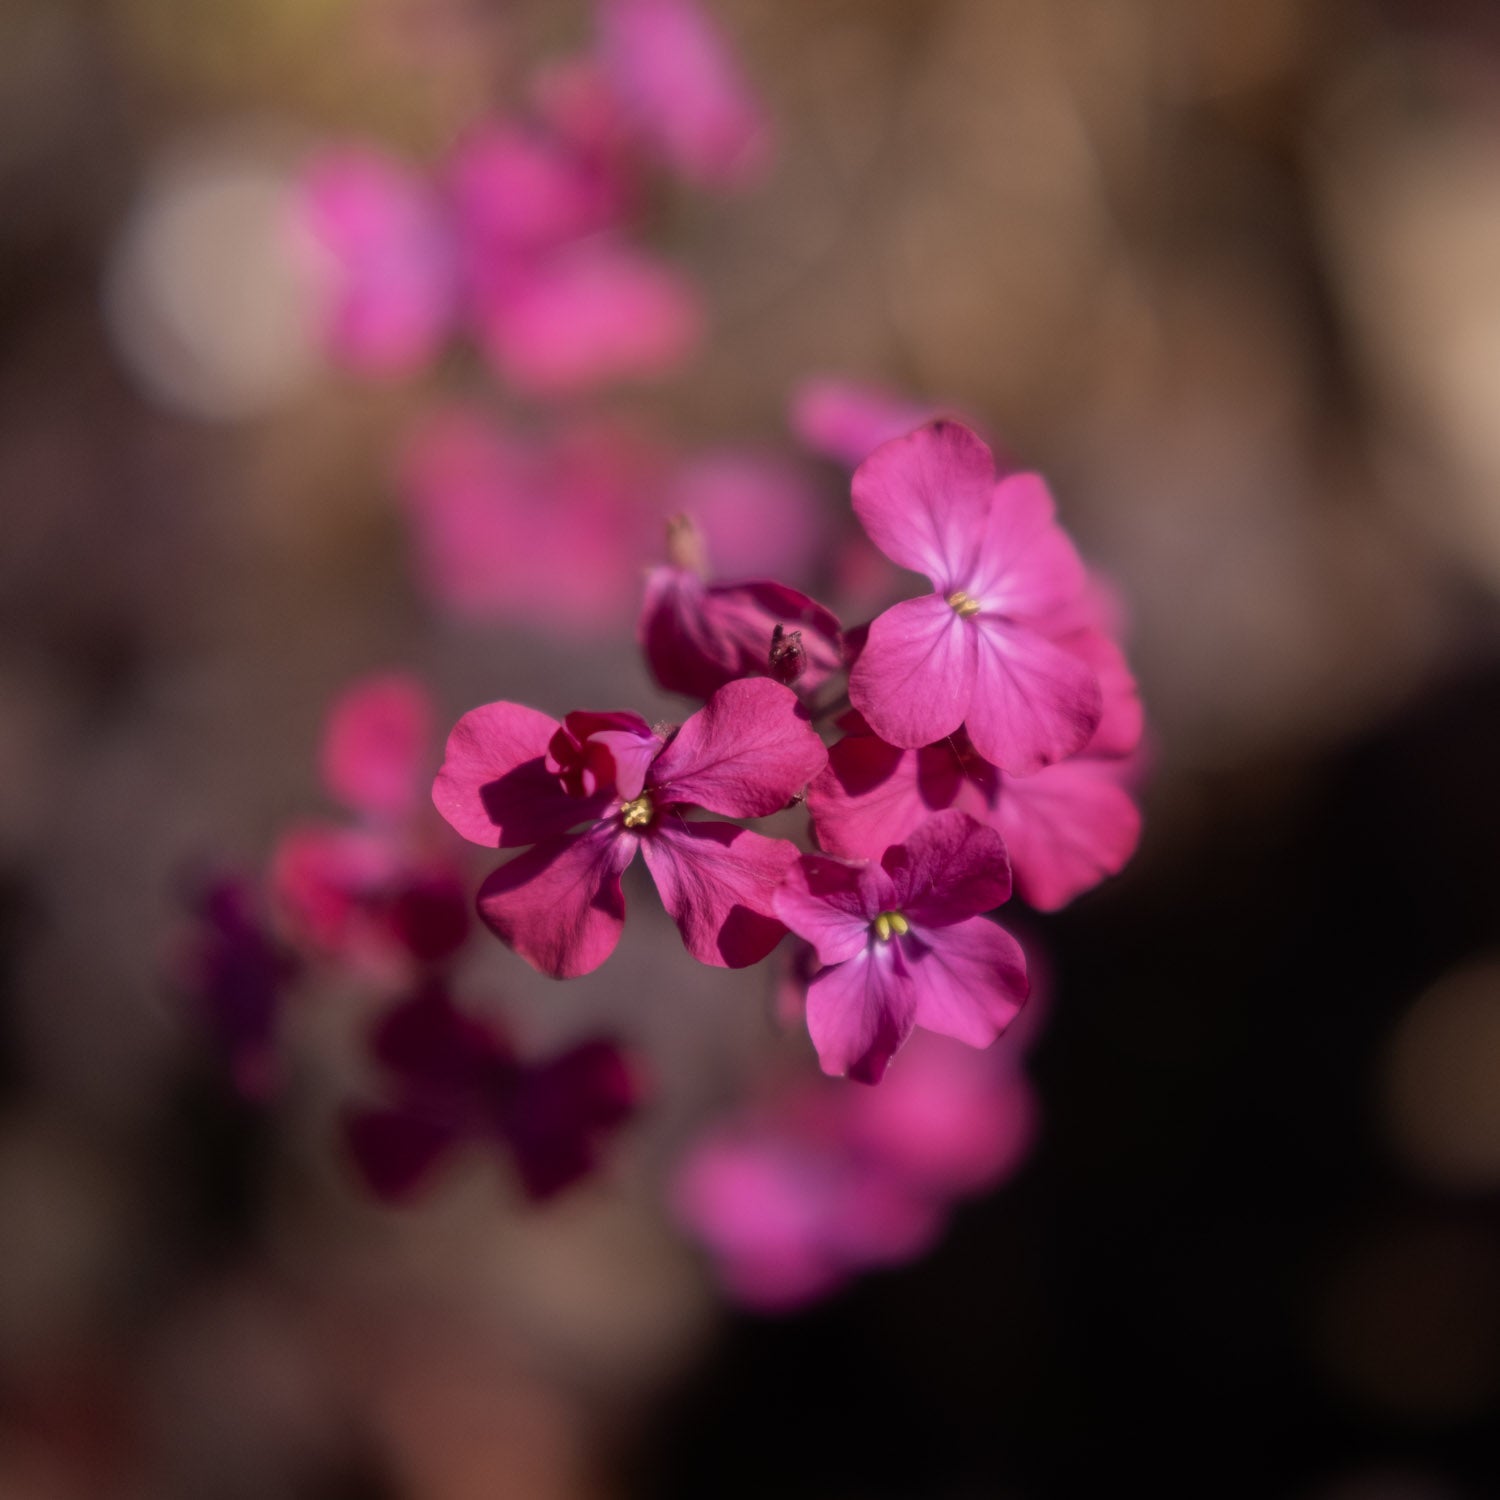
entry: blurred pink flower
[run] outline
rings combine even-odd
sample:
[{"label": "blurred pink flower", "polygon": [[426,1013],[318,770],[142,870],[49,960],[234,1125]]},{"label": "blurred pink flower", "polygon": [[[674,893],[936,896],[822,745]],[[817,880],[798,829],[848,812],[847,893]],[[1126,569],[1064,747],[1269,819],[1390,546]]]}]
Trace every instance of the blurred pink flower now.
[{"label": "blurred pink flower", "polygon": [[793,392],[789,413],[792,430],[808,449],[852,470],[886,441],[910,433],[936,416],[939,409],[913,402],[883,387],[835,377],[814,377],[803,381]]},{"label": "blurred pink flower", "polygon": [[930,816],[901,843],[887,848],[878,863],[803,854],[776,895],[775,912],[791,931],[813,944],[822,967],[807,987],[807,1026],[824,1071],[878,1084],[894,1054],[917,1026],[983,1048],[993,1042],[1019,1012],[1027,996],[1026,959],[1012,936],[982,916],[1010,897],[1010,870],[1001,837],[962,812],[953,809]]}]

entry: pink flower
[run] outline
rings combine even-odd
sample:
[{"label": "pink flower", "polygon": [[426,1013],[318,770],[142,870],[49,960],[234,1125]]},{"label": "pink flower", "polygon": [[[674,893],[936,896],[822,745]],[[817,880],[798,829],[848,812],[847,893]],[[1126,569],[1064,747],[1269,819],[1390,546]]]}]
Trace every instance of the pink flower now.
[{"label": "pink flower", "polygon": [[793,393],[790,410],[791,429],[808,449],[852,470],[886,441],[909,433],[935,417],[936,409],[911,401],[883,387],[834,377],[817,377],[804,380]]},{"label": "pink flower", "polygon": [[470,927],[463,871],[418,822],[432,739],[431,708],[424,689],[414,679],[392,673],[363,679],[344,692],[329,711],[319,757],[327,791],[357,815],[354,824],[303,823],[286,830],[273,852],[269,883],[278,906],[302,940],[331,956],[380,971],[443,962],[461,947]]},{"label": "pink flower", "polygon": [[1029,1151],[1036,1132],[1036,1104],[1011,1047],[978,1053],[944,1038],[916,1036],[879,1090],[852,1090],[820,1080],[799,1083],[733,1113],[695,1143],[673,1176],[672,1203],[677,1218],[711,1253],[719,1276],[734,1300],[766,1312],[802,1307],[867,1270],[913,1259],[932,1247],[955,1200],[989,1189],[1015,1171]]},{"label": "pink flower", "polygon": [[349,1109],[344,1120],[347,1145],[364,1181],[377,1196],[392,1203],[408,1199],[429,1185],[436,1172],[464,1146],[484,1146],[511,1156],[526,1194],[535,1199],[549,1198],[594,1171],[602,1142],[634,1113],[639,1089],[618,1047],[607,1039],[590,1039],[543,1063],[522,1062],[499,1029],[459,1010],[442,986],[430,985],[382,1017],[372,1036],[372,1051],[391,1081],[390,1103]]},{"label": "pink flower", "polygon": [[979,915],[1003,903],[1010,895],[1010,870],[1000,835],[952,809],[929,818],[901,844],[888,848],[879,862],[852,862],[819,855],[802,855],[775,898],[775,911],[788,928],[813,944],[824,967],[810,983],[807,996],[807,1025],[825,1072],[878,1083],[890,1059],[916,1026],[980,1047],[988,1046],[1018,1013],[1028,993],[1024,957],[1013,937]]},{"label": "pink flower", "polygon": [[1055,520],[1051,497],[1037,475],[1015,474],[996,481],[992,453],[967,427],[942,420],[884,445],[862,463],[853,478],[853,505],[870,538],[894,563],[928,575],[935,592],[897,604],[871,622],[867,644],[850,676],[850,699],[882,739],[907,749],[932,744],[964,725],[980,754],[1005,770],[1024,775],[1078,752],[1093,735],[1102,711],[1099,679],[1089,663],[1051,638],[1056,619],[1075,604],[1084,587],[1085,573],[1074,548]]},{"label": "pink flower", "polygon": [[571,714],[561,723],[520,704],[498,702],[466,713],[449,737],[446,760],[433,789],[434,804],[460,835],[493,848],[533,846],[491,874],[479,894],[479,913],[500,938],[540,971],[559,978],[589,973],[607,959],[618,941],[625,914],[620,875],[640,851],[689,952],[706,964],[740,968],[764,958],[785,932],[772,907],[773,893],[798,853],[793,845],[728,823],[687,820],[694,808],[746,819],[779,811],[826,764],[826,752],[789,690],[767,679],[728,683],[665,742],[633,714]]},{"label": "pink flower", "polygon": [[[786,683],[795,680],[800,691],[813,692],[842,666],[839,623],[830,611],[793,589],[770,581],[710,584],[703,577],[704,553],[697,531],[685,516],[669,523],[669,565],[651,570],[637,634],[654,678],[665,689],[705,699],[730,681],[745,677],[771,675]],[[776,649],[799,652],[800,669],[793,674],[777,668]],[[797,639],[786,645],[789,632]]]},{"label": "pink flower", "polygon": [[760,102],[754,97],[729,47],[694,0],[601,0],[598,13],[603,65],[639,135],[688,180],[703,185],[736,187],[761,175],[769,158],[769,125]]}]

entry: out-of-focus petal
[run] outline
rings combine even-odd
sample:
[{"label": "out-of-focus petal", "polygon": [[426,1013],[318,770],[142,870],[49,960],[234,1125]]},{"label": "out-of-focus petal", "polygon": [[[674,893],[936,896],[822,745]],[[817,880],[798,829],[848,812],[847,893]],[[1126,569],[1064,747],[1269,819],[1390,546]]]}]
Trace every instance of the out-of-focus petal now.
[{"label": "out-of-focus petal", "polygon": [[790,689],[760,677],[731,682],[717,691],[703,709],[691,716],[656,760],[646,780],[658,804],[686,803],[731,817],[761,817],[781,810],[826,765],[827,753]]},{"label": "out-of-focus petal", "polygon": [[911,960],[915,1022],[924,1028],[976,1047],[988,1047],[1019,1013],[1028,993],[1025,959],[1019,944],[1000,926],[980,917],[948,927],[922,932],[918,948],[926,948]]},{"label": "out-of-focus petal", "polygon": [[788,840],[769,838],[729,823],[680,821],[669,815],[643,841],[643,853],[664,905],[679,927],[687,950],[703,964],[740,969],[763,959],[785,935],[785,925],[774,915],[774,895],[799,853]]},{"label": "out-of-focus petal", "polygon": [[598,11],[603,62],[640,134],[686,179],[707,186],[739,186],[762,173],[769,157],[769,123],[726,42],[694,0],[602,0]]},{"label": "out-of-focus petal", "polygon": [[417,679],[399,673],[363,679],[341,694],[327,714],[320,754],[322,775],[329,792],[352,809],[379,817],[396,818],[412,810],[418,799],[432,736],[432,711],[427,692]]},{"label": "out-of-focus petal", "polygon": [[688,515],[700,530],[720,575],[728,567],[734,579],[769,577],[801,579],[811,571],[827,532],[826,516],[818,494],[804,470],[783,459],[762,453],[721,450],[699,454],[678,467],[664,498],[670,513]]},{"label": "out-of-focus petal", "polygon": [[385,1202],[396,1203],[408,1201],[424,1188],[462,1140],[462,1133],[452,1121],[432,1117],[420,1109],[391,1108],[351,1109],[344,1117],[345,1140],[351,1157],[370,1191]]},{"label": "out-of-focus petal", "polygon": [[916,404],[883,387],[832,377],[804,380],[793,393],[790,412],[792,430],[809,449],[852,470],[884,443],[908,434],[937,415],[932,409]]},{"label": "out-of-focus petal", "polygon": [[939,594],[932,594],[901,602],[877,617],[870,625],[867,641],[849,675],[850,700],[882,738],[902,748],[918,748],[939,741],[959,728],[969,710],[978,661],[978,632],[973,621],[960,617]]},{"label": "out-of-focus petal", "polygon": [[481,887],[477,904],[482,918],[504,942],[541,972],[556,978],[576,977],[598,968],[615,949],[624,920],[624,901],[619,877],[634,856],[638,840],[621,832],[617,819],[601,821],[585,832],[552,838],[526,851],[492,873]]},{"label": "out-of-focus petal", "polygon": [[860,464],[850,486],[855,512],[873,542],[892,561],[929,577],[939,595],[970,586],[987,523],[995,487],[995,466],[992,451],[970,429],[956,422],[939,420],[885,443]]}]

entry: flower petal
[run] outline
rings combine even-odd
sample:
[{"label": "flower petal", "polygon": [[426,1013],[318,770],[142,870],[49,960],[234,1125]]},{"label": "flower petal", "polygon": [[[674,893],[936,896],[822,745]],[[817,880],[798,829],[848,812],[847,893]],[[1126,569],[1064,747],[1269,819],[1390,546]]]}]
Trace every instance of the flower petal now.
[{"label": "flower petal", "polygon": [[1055,518],[1055,507],[1044,480],[1034,473],[1009,475],[996,484],[970,590],[983,604],[986,612],[998,613],[1013,621],[1036,621],[1072,603],[1084,588],[1087,573],[1074,545]]},{"label": "flower petal", "polygon": [[807,1002],[808,1029],[824,1073],[849,1076],[861,1082],[878,1084],[890,1059],[910,1034],[917,1017],[917,990],[900,942],[873,943],[845,962],[823,969],[809,984]]},{"label": "flower petal", "polygon": [[538,970],[555,978],[570,978],[591,972],[611,956],[624,922],[624,902],[619,877],[634,856],[639,840],[620,832],[618,820],[601,821],[585,832],[548,839],[497,869],[485,880],[478,897],[479,914],[499,937]]},{"label": "flower petal", "polygon": [[917,943],[904,939],[916,955],[911,959],[916,1023],[926,1029],[980,1048],[991,1044],[1019,1013],[1029,991],[1024,954],[1015,939],[997,924],[979,917],[947,927],[922,933]]},{"label": "flower petal", "polygon": [[882,445],[857,468],[851,484],[854,510],[871,540],[890,560],[929,577],[940,595],[968,585],[988,519],[995,482],[995,465],[991,450],[967,426],[942,419]]},{"label": "flower petal", "polygon": [[876,618],[870,626],[868,638],[850,673],[849,698],[880,737],[900,747],[918,748],[943,739],[963,724],[974,687],[978,645],[975,623],[962,618],[935,593],[899,603]]},{"label": "flower petal", "polygon": [[647,777],[647,787],[660,794],[659,802],[692,804],[730,817],[761,817],[779,811],[825,767],[828,753],[789,688],[764,678],[734,681],[717,690],[704,708],[691,716],[656,760]]},{"label": "flower petal", "polygon": [[1005,778],[996,817],[1009,851],[1018,894],[1032,906],[1045,911],[1056,910],[1122,868],[1137,848],[1141,825],[1140,813],[1120,781],[1119,764],[1089,756],[1064,762],[1023,778]]},{"label": "flower petal", "polygon": [[881,862],[894,885],[894,908],[924,928],[944,928],[990,910],[1008,900],[1011,888],[1010,866],[1001,835],[958,810],[952,809],[932,815],[901,844],[887,850]]},{"label": "flower petal", "polygon": [[518,703],[497,702],[466,712],[449,735],[444,763],[433,785],[433,803],[451,826],[467,840],[490,847],[519,847],[560,833],[598,815],[611,799],[606,791],[587,799],[568,797],[544,763],[549,744],[560,725],[548,716]]},{"label": "flower petal", "polygon": [[729,823],[687,822],[670,817],[659,823],[643,841],[643,854],[667,910],[678,926],[688,951],[701,962],[718,967],[741,968],[762,960],[783,937],[787,928],[775,917],[774,898],[778,887],[799,856],[796,847],[787,840],[769,838]]},{"label": "flower petal", "polygon": [[365,678],[341,693],[327,714],[320,752],[322,776],[330,793],[354,810],[381,817],[398,817],[415,805],[432,734],[431,708],[427,693],[419,681],[402,673]]},{"label": "flower petal", "polygon": [[888,875],[876,865],[857,863],[815,855],[803,855],[788,873],[775,898],[775,911],[788,928],[813,945],[821,964],[837,964],[853,958],[869,943],[871,924],[883,910],[893,909],[894,895]]},{"label": "flower petal", "polygon": [[934,813],[953,805],[966,784],[960,763],[947,740],[920,750],[905,750],[889,745],[873,734],[850,734],[833,746],[829,753],[829,766],[809,787],[807,803],[817,841],[828,852],[854,858],[878,859],[888,847],[900,843]]},{"label": "flower petal", "polygon": [[1085,629],[1057,639],[1057,643],[1087,663],[1099,677],[1102,699],[1102,716],[1086,748],[1091,757],[1123,757],[1138,749],[1144,729],[1144,714],[1137,684],[1120,647],[1101,630]]},{"label": "flower petal", "polygon": [[350,1110],[344,1117],[344,1131],[347,1148],[363,1180],[372,1193],[384,1201],[393,1203],[407,1201],[422,1189],[463,1138],[461,1131],[448,1121],[431,1118],[419,1108],[364,1108]]},{"label": "flower petal", "polygon": [[1103,709],[1098,677],[1085,661],[1024,626],[1009,626],[982,615],[977,621],[978,661],[973,694],[967,706],[966,727],[976,750],[986,759],[1011,774],[1026,775],[1081,751],[1097,727]]},{"label": "flower petal", "polygon": [[853,469],[882,444],[909,433],[936,415],[931,409],[914,404],[889,389],[834,377],[824,377],[806,380],[793,392],[789,424],[803,444],[814,452]]}]

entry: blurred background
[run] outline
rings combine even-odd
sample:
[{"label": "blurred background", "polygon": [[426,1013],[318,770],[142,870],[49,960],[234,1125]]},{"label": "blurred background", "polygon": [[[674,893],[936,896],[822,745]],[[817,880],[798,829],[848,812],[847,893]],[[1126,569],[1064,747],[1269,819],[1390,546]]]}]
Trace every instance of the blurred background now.
[{"label": "blurred background", "polygon": [[[584,43],[584,0],[7,0],[0,39],[0,1497],[327,1497],[1084,1496],[1139,1483],[1155,1494],[1429,1500],[1500,1495],[1500,191],[1500,22],[1482,0],[711,0],[775,127],[770,170],[733,196],[659,191],[641,231],[697,280],[708,327],[698,356],[668,377],[597,402],[678,446],[731,444],[801,462],[785,413],[799,380],[835,372],[970,414],[1020,462],[1047,473],[1079,546],[1121,589],[1151,727],[1144,845],[1127,872],[1056,916],[1026,919],[1051,971],[1046,1029],[1030,1059],[1042,1116],[1032,1158],[1005,1188],[960,1209],[941,1247],[790,1317],[734,1312],[660,1205],[666,1164],[777,1041],[763,976],[695,966],[642,886],[609,969],[558,988],[492,944],[472,966],[539,1045],[607,1024],[650,1061],[654,1096],[607,1176],[538,1211],[475,1166],[410,1213],[375,1208],[348,1181],[330,1125],[360,1066],[358,1005],[303,1007],[289,1020],[301,1061],[272,1107],[235,1104],[203,1068],[170,978],[190,870],[263,862],[286,821],[326,810],[316,751],[326,703],[355,675],[401,667],[431,685],[442,725],[488,699],[681,712],[651,685],[632,643],[633,602],[593,637],[438,608],[416,565],[398,480],[401,434],[453,398],[525,415],[458,347],[403,378],[355,379],[325,361],[280,216],[302,163],[327,142],[357,139],[430,161],[478,116],[519,99],[529,67]],[[848,525],[846,476],[810,460],[811,501],[829,537]],[[564,617],[576,582],[563,561],[550,587]],[[836,592],[815,561],[792,583]]]}]

